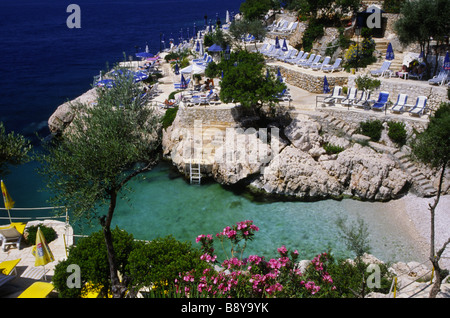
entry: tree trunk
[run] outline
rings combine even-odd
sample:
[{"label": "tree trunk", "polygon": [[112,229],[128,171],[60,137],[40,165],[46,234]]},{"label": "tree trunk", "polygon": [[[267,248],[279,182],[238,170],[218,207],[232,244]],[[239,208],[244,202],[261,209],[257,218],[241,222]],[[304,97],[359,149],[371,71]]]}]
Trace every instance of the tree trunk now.
[{"label": "tree trunk", "polygon": [[111,194],[110,204],[107,216],[101,219],[101,225],[103,229],[104,237],[107,250],[108,261],[110,269],[111,286],[112,292],[114,298],[123,298],[126,291],[126,287],[122,285],[119,279],[118,275],[117,264],[113,244],[112,235],[110,227],[117,200],[117,191],[112,190],[110,196]]},{"label": "tree trunk", "polygon": [[435,298],[439,292],[442,280],[443,279],[439,262],[441,255],[446,247],[447,243],[436,253],[435,250],[435,211],[440,199],[440,195],[444,176],[445,172],[446,164],[445,162],[442,166],[441,174],[439,179],[439,183],[436,198],[434,203],[429,205],[430,215],[431,219],[430,238],[430,260],[434,268],[435,276],[435,281],[429,295],[430,298]]}]

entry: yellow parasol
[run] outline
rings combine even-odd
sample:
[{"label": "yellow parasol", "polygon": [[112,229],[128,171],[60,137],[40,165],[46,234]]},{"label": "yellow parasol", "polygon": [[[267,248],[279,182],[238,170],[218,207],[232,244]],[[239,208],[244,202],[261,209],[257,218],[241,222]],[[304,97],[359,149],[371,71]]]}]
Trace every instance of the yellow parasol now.
[{"label": "yellow parasol", "polygon": [[15,203],[12,199],[8,192],[4,183],[2,179],[1,181],[1,189],[3,196],[5,208],[7,209],[10,221],[11,224],[10,208],[11,209],[13,208]]},{"label": "yellow parasol", "polygon": [[54,261],[54,257],[48,245],[42,232],[39,226],[36,235],[36,245],[32,248],[32,253],[35,257],[35,266],[44,266],[44,278],[45,276],[45,265],[49,263]]}]

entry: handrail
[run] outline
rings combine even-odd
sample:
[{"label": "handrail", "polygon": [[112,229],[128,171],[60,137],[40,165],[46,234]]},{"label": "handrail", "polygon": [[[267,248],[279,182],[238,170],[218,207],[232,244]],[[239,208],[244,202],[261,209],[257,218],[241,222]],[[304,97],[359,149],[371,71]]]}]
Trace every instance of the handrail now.
[{"label": "handrail", "polygon": [[[427,271],[426,273],[422,275],[411,281],[411,282],[404,286],[402,286],[402,288],[397,290],[397,287],[398,277],[405,276],[409,274],[407,273],[403,274],[398,276],[397,274],[393,279],[388,295],[393,295],[393,298],[396,298],[397,292],[411,285],[421,278],[427,275],[431,272],[432,274],[431,281],[430,279],[430,284],[432,283],[434,274],[434,268],[433,266],[432,270]],[[424,262],[419,264],[415,267],[410,269],[410,272],[415,269],[424,264],[428,262],[428,260]]]}]

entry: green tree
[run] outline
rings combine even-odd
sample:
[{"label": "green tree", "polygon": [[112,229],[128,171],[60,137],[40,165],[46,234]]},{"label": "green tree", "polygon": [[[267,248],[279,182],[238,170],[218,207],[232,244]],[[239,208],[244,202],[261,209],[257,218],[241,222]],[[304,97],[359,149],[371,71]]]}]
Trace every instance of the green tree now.
[{"label": "green tree", "polygon": [[11,132],[7,134],[4,126],[3,122],[0,122],[0,175],[3,175],[9,173],[8,165],[19,165],[25,163],[29,158],[28,154],[32,147],[29,141],[22,135]]},{"label": "green tree", "polygon": [[436,277],[435,282],[430,292],[430,297],[434,298],[440,290],[440,286],[442,281],[449,272],[440,268],[439,261],[448,244],[450,244],[450,237],[437,252],[435,246],[435,218],[436,208],[439,202],[446,168],[448,166],[450,157],[450,103],[442,103],[440,107],[430,119],[427,129],[416,136],[411,145],[412,153],[413,158],[434,168],[440,169],[440,174],[437,194],[433,204],[429,204],[429,209],[431,218],[430,241],[430,260],[435,270]]},{"label": "green tree", "polygon": [[224,77],[221,82],[220,98],[224,103],[238,102],[244,107],[255,112],[262,117],[266,117],[262,109],[263,106],[267,105],[272,109],[274,105],[278,102],[277,96],[286,88],[285,84],[277,80],[275,76],[266,77],[265,66],[265,61],[263,55],[259,53],[253,53],[245,51],[231,52],[230,60],[222,60],[218,67],[224,71]]},{"label": "green tree", "polygon": [[114,297],[122,297],[126,290],[125,284],[119,280],[117,272],[116,252],[112,243],[111,230],[111,223],[119,196],[124,194],[121,190],[135,177],[152,169],[157,162],[161,136],[161,126],[160,119],[151,108],[145,106],[146,100],[141,97],[142,91],[125,70],[122,75],[117,77],[113,88],[105,89],[99,87],[97,104],[93,107],[81,104],[73,105],[76,115],[74,120],[59,139],[54,140],[45,146],[45,151],[37,158],[42,164],[39,171],[47,180],[47,186],[53,195],[50,201],[56,204],[65,206],[74,214],[75,218],[84,218],[91,221],[97,217],[103,230],[108,256],[111,284]]},{"label": "green tree", "polygon": [[[105,297],[111,293],[111,280],[110,275],[107,249],[104,243],[104,235],[102,231],[98,231],[91,234],[78,240],[76,245],[70,246],[67,259],[60,261],[55,267],[55,272],[52,281],[61,298],[77,298],[82,297],[85,291],[84,287],[89,283],[93,288],[99,291],[99,297]],[[112,243],[116,252],[116,262],[117,268],[122,275],[122,280],[129,280],[126,270],[130,253],[136,249],[140,242],[135,241],[132,235],[116,227],[111,231],[112,235]],[[75,277],[69,277],[74,272],[68,271],[68,267],[73,264],[79,266],[80,280],[80,286],[72,286],[67,284],[68,280],[72,283],[76,282]]]},{"label": "green tree", "polygon": [[246,1],[242,3],[240,7],[240,11],[242,12],[245,19],[250,20],[259,20],[271,9],[272,9],[274,4],[272,0],[246,0]]},{"label": "green tree", "polygon": [[243,42],[242,39],[244,38],[249,34],[255,37],[255,50],[257,41],[263,41],[267,33],[267,29],[261,21],[262,20],[243,20],[235,20],[230,24],[229,32],[233,40],[233,44],[239,48]]},{"label": "green tree", "polygon": [[[415,0],[413,1],[405,1],[402,6],[400,13],[400,17],[397,21],[394,26],[401,42],[406,45],[414,43],[418,43],[422,52],[424,53],[424,61],[426,65],[426,71],[428,76],[436,74],[437,64],[432,74],[428,58],[431,53],[431,41],[437,41],[435,48],[437,48],[444,42],[450,28],[450,23],[448,17],[448,12],[450,12],[450,0]],[[436,63],[438,58],[438,53],[436,50]]]}]

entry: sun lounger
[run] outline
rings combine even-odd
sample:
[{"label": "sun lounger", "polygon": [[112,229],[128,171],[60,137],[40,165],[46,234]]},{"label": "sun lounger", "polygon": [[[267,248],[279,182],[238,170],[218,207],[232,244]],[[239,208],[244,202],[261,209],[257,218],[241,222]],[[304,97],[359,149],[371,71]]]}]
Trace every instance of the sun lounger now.
[{"label": "sun lounger", "polygon": [[449,71],[442,70],[439,74],[428,80],[428,83],[432,85],[443,85],[448,81],[449,73],[450,75]]},{"label": "sun lounger", "polygon": [[333,65],[325,65],[322,67],[322,71],[326,72],[330,72],[339,71],[343,68],[340,65],[342,61],[342,59],[338,57]]},{"label": "sun lounger", "polygon": [[361,95],[360,98],[360,99],[353,103],[353,106],[361,108],[368,108],[369,104],[369,101],[371,93],[372,92],[364,90]]},{"label": "sun lounger", "polygon": [[52,283],[42,282],[36,282],[31,285],[22,293],[17,297],[20,298],[45,298],[53,291],[54,287]]},{"label": "sun lounger", "polygon": [[279,58],[281,61],[285,61],[291,58],[292,58],[292,56],[296,55],[298,51],[295,49],[290,49],[285,55]]},{"label": "sun lounger", "polygon": [[321,55],[316,55],[312,61],[307,60],[309,61],[304,63],[302,65],[303,68],[309,68],[314,64],[318,64],[322,57]]},{"label": "sun lounger", "polygon": [[335,104],[336,102],[337,101],[342,99],[343,98],[341,95],[342,89],[343,88],[339,86],[335,86],[331,94],[323,100],[323,103],[328,104]]},{"label": "sun lounger", "polygon": [[427,97],[425,96],[418,96],[416,100],[416,103],[414,107],[409,111],[410,115],[416,115],[421,116],[425,112],[425,108],[427,103]]},{"label": "sun lounger", "polygon": [[285,60],[285,62],[293,64],[295,64],[296,61],[301,59],[304,53],[304,51],[301,51],[296,54],[296,55],[291,57],[291,58]]},{"label": "sun lounger", "polygon": [[16,275],[16,268],[17,264],[22,260],[20,258],[18,259],[4,261],[0,263],[0,273],[4,275],[10,275],[10,273],[14,272]]},{"label": "sun lounger", "polygon": [[381,76],[381,77],[385,75],[385,74],[388,70],[391,64],[391,61],[384,61],[381,67],[377,70],[371,70],[370,72],[372,76]]},{"label": "sun lounger", "polygon": [[329,61],[330,63],[331,58],[330,56],[326,56],[322,62],[314,63],[311,65],[311,69],[317,71],[317,70],[321,70],[323,66],[328,65]]},{"label": "sun lounger", "polygon": [[406,95],[408,94],[399,94],[396,102],[391,108],[391,112],[396,113],[401,113],[404,111],[408,96]]},{"label": "sun lounger", "polygon": [[389,95],[389,93],[384,91],[380,92],[379,95],[378,100],[370,107],[374,110],[384,110],[388,101]]},{"label": "sun lounger", "polygon": [[296,64],[300,67],[303,67],[303,64],[310,63],[313,61],[316,55],[315,53],[312,53],[306,61],[301,61]]},{"label": "sun lounger", "polygon": [[346,97],[341,101],[341,105],[348,106],[352,105],[355,101],[357,97],[357,91],[358,91],[356,87],[351,87]]},{"label": "sun lounger", "polygon": [[4,227],[0,228],[0,237],[2,249],[4,251],[6,250],[6,246],[13,245],[15,245],[17,249],[20,249],[20,244],[23,234],[25,226],[25,224],[23,223],[16,223],[12,222],[11,225]]}]

